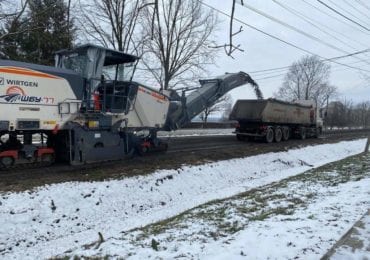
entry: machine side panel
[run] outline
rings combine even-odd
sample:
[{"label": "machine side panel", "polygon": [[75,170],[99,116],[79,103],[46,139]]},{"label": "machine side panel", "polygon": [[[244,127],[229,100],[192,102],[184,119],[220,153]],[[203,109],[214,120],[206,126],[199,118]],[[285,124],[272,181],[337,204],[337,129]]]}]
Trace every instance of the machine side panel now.
[{"label": "machine side panel", "polygon": [[[170,102],[166,96],[160,93],[144,87],[143,86],[139,86],[135,103],[132,110],[127,114],[128,122],[128,127],[139,127],[159,128],[163,126],[166,120],[169,106]],[[141,123],[137,124],[138,120]]]},{"label": "machine side panel", "polygon": [[[0,67],[12,67],[21,68],[25,70],[37,71],[37,72],[45,74],[54,76],[65,79],[68,83],[73,91],[77,99],[82,99],[83,95],[83,91],[84,83],[83,78],[77,73],[75,71],[48,66],[41,65],[29,63],[15,61],[9,60],[0,60]],[[0,78],[2,76],[0,71]],[[53,87],[55,86],[50,86]]]},{"label": "machine side panel", "polygon": [[0,66],[0,121],[8,121],[10,129],[15,130],[20,129],[19,122],[34,122],[34,127],[38,124],[40,129],[48,130],[53,129],[58,125],[60,127],[69,120],[68,116],[60,117],[58,104],[68,99],[76,100],[77,98],[68,81],[55,75],[18,67]]}]

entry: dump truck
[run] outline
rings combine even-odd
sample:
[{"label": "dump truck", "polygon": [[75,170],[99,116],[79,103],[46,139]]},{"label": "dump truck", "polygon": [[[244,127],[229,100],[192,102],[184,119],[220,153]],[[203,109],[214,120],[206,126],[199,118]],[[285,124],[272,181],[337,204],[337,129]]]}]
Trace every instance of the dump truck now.
[{"label": "dump truck", "polygon": [[268,143],[285,141],[291,138],[295,138],[304,139],[308,137],[318,137],[322,131],[323,121],[320,115],[320,111],[313,101],[307,100],[302,100],[294,102],[287,102],[271,98],[260,100],[237,100],[230,115],[230,119],[238,122],[235,133],[238,140],[246,140],[252,138],[263,139]]}]

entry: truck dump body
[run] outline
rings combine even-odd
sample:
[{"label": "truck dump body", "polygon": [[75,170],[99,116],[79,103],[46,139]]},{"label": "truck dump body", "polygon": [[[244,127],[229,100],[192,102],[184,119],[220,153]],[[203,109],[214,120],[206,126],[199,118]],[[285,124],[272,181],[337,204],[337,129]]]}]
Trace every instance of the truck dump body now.
[{"label": "truck dump body", "polygon": [[270,124],[293,125],[310,125],[315,124],[315,110],[311,106],[307,106],[295,103],[290,103],[273,99],[269,99],[265,100],[238,100],[234,106],[230,115],[230,119],[238,121],[240,123],[263,123]]}]

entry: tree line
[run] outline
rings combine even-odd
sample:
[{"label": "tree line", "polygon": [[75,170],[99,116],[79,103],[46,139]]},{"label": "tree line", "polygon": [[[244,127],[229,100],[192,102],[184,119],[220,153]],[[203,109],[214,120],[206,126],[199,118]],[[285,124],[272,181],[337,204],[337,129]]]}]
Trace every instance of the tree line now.
[{"label": "tree line", "polygon": [[323,111],[325,127],[330,128],[345,128],[343,127],[349,128],[353,127],[368,128],[370,127],[370,101],[355,104],[351,101],[344,100],[342,101],[335,101],[330,103],[328,107],[324,108]]},{"label": "tree line", "polygon": [[[76,45],[88,42],[136,55],[141,58],[136,74],[144,84],[157,87],[164,90],[174,88],[185,90],[193,88],[198,85],[198,79],[207,75],[207,67],[215,62],[218,50],[215,40],[219,19],[213,10],[205,8],[198,0],[94,0],[87,1],[75,0],[0,0],[0,58],[49,65],[54,63],[54,52],[61,49],[69,49]],[[326,108],[330,125],[339,124],[349,124],[349,119],[343,123],[343,117],[335,116],[336,111],[344,111],[353,117],[351,124],[361,124],[357,118],[365,118],[365,112],[357,107],[364,107],[367,103],[349,106],[345,101],[342,106],[330,109],[329,104],[338,97],[338,89],[330,83],[330,64],[315,56],[304,56],[289,66],[281,86],[275,94],[276,98],[288,101],[302,99],[315,101],[318,106]],[[218,104],[205,110],[200,117],[206,122],[210,114],[230,111],[233,100],[227,95]],[[231,36],[228,55],[239,48],[233,45]],[[236,8],[233,0],[231,12]],[[329,118],[331,112],[335,113]],[[242,33],[241,29],[236,33]]]}]

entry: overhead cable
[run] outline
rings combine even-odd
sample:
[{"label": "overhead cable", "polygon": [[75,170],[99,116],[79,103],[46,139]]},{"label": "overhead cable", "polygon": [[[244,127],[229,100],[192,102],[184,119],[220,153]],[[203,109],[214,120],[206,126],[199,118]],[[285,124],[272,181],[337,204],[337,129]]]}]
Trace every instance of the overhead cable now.
[{"label": "overhead cable", "polygon": [[368,31],[370,31],[370,29],[357,22],[343,14],[330,6],[320,0],[317,0],[318,2],[334,12],[348,20],[357,25],[363,28]]},{"label": "overhead cable", "polygon": [[241,0],[237,0],[238,3],[242,6],[260,15],[265,17],[290,29],[311,39],[329,47],[338,51],[345,53],[347,53],[347,52],[339,48],[338,47],[324,41],[317,37],[307,33],[304,31],[294,26],[284,22],[272,16],[253,7],[247,4],[243,1],[243,3]]},{"label": "overhead cable", "polygon": [[325,11],[310,3],[309,1],[305,0],[301,0],[301,1],[310,6],[319,12],[341,23],[358,31],[368,35],[368,33],[364,31],[365,30],[357,26],[355,26],[351,23],[348,23],[347,20],[343,20]]},{"label": "overhead cable", "polygon": [[[240,23],[269,37],[279,41],[285,44],[302,51],[309,54],[314,55],[320,57],[318,58],[326,59],[326,58],[310,51],[282,39],[276,36],[266,32],[254,26],[247,23],[236,17],[234,17],[234,20],[239,22]],[[211,9],[230,18],[231,18],[231,16],[223,11],[220,10],[203,2],[202,0],[198,0],[202,5],[206,6]],[[345,64],[340,63],[335,61],[329,61],[331,62],[357,70],[361,71],[370,72],[370,70],[363,69],[361,68],[355,67]]]},{"label": "overhead cable", "polygon": [[[345,45],[352,48],[353,49],[357,49],[346,42],[332,34],[327,31],[328,30],[335,32],[348,40],[349,40],[362,46],[368,47],[367,46],[369,45],[366,45],[353,39],[353,38],[349,37],[341,32],[338,31],[324,24],[317,20],[316,20],[293,8],[288,6],[281,3],[276,0],[271,0],[280,6],[287,11],[300,18],[326,34],[327,34],[339,41]],[[325,27],[327,30],[324,30],[322,27]],[[319,26],[315,24],[319,24],[321,26]]]}]

